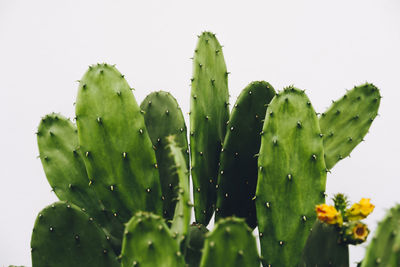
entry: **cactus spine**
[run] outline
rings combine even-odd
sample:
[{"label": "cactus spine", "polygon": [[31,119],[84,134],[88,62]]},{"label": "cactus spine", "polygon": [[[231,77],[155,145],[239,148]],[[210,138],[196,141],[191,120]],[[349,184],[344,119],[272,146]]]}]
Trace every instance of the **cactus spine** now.
[{"label": "cactus spine", "polygon": [[190,137],[192,178],[194,191],[194,208],[196,221],[204,225],[208,224],[213,214],[216,200],[216,192],[218,165],[221,147],[224,140],[226,129],[226,123],[229,118],[229,114],[228,103],[229,99],[227,78],[228,74],[222,52],[222,48],[214,34],[207,32],[203,32],[199,37],[193,60],[193,71],[191,95],[190,128]]},{"label": "cactus spine", "polygon": [[322,139],[315,111],[305,93],[293,87],[289,87],[277,94],[271,102],[268,108],[264,124],[258,163],[259,168],[256,198],[257,217],[259,226],[261,250],[264,266],[295,266],[299,263],[302,251],[307,239],[310,230],[316,218],[313,208],[319,203],[324,202],[324,194],[326,178]]}]

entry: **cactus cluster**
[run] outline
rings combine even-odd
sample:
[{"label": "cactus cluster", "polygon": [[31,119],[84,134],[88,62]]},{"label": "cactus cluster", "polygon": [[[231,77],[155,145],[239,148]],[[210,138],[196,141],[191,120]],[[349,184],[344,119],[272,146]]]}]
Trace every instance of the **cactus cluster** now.
[{"label": "cactus cluster", "polygon": [[[266,81],[252,82],[242,91],[229,114],[228,74],[221,46],[213,33],[204,32],[199,37],[193,60],[193,73],[191,84],[189,145],[185,120],[177,102],[171,94],[161,91],[149,94],[139,106],[125,78],[112,64],[91,65],[79,83],[76,105],[76,124],[59,114],[51,114],[44,117],[40,123],[37,134],[40,156],[49,183],[60,200],[41,211],[35,223],[31,243],[33,267],[54,266],[202,266],[308,266],[348,260],[347,247],[338,247],[336,241],[338,234],[336,228],[316,220],[315,206],[324,202],[327,173],[339,160],[347,156],[364,137],[377,114],[380,101],[379,91],[374,85],[366,83],[351,90],[319,117],[304,91],[290,86],[277,93]],[[261,254],[257,251],[256,238],[252,232],[258,225]],[[206,227],[215,213],[215,228],[209,231]],[[190,175],[193,183],[193,205],[190,199]],[[195,223],[190,225],[192,207],[194,207]],[[326,249],[324,253],[312,253],[313,248]]]}]

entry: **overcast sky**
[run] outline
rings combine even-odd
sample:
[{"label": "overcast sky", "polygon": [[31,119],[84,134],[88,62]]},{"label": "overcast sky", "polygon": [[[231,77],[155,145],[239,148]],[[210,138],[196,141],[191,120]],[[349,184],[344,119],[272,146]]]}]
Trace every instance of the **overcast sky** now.
[{"label": "overcast sky", "polygon": [[[274,1],[225,1],[134,1],[72,1],[38,0],[32,1],[0,0],[0,149],[0,180],[0,267],[10,264],[30,266],[30,237],[36,215],[42,208],[56,200],[45,177],[38,155],[35,132],[41,117],[50,112],[59,112],[68,117],[74,117],[74,103],[77,92],[77,82],[90,64],[101,62],[115,64],[129,82],[139,103],[151,92],[157,90],[170,91],[177,99],[184,112],[189,112],[190,79],[192,70],[191,61],[198,34],[205,30],[214,31],[223,47],[229,75],[229,86],[232,103],[249,81],[266,80],[279,90],[291,84],[306,91],[316,110],[322,112],[348,89],[365,81],[372,82],[381,89],[382,97],[380,115],[373,124],[364,142],[358,146],[349,157],[337,164],[328,176],[327,191],[330,197],[338,191],[349,195],[351,201],[357,201],[362,197],[370,197],[377,208],[367,221],[372,230],[386,210],[400,200],[399,179],[400,121],[399,117],[400,37],[400,0]],[[365,245],[351,249],[351,263],[362,259]]]}]

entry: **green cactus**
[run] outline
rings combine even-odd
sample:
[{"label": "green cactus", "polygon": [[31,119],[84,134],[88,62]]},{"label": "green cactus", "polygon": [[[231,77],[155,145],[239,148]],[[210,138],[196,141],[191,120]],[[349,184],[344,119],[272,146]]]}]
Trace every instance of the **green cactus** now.
[{"label": "green cactus", "polygon": [[157,266],[161,267],[180,266],[185,266],[184,259],[177,242],[173,237],[171,232],[166,225],[162,217],[146,212],[139,212],[127,223],[123,238],[121,258],[122,267],[130,267],[135,266],[146,267],[144,266],[152,267]]},{"label": "green cactus", "polygon": [[42,210],[36,219],[32,235],[31,244],[32,266],[37,267],[57,266],[60,267],[82,267],[93,266],[116,267],[120,266],[106,236],[102,230],[94,223],[94,219],[75,205],[64,202],[57,202]]},{"label": "green cactus", "polygon": [[224,267],[248,267],[259,266],[260,260],[257,249],[256,240],[252,234],[252,230],[247,225],[243,219],[232,217],[229,217],[221,220],[216,225],[212,232],[208,233],[205,242],[200,266],[203,267],[213,266]]},{"label": "green cactus", "polygon": [[228,104],[229,98],[227,78],[228,74],[222,52],[222,48],[214,34],[207,32],[203,32],[199,38],[193,61],[193,71],[191,95],[190,128],[191,168],[194,192],[195,217],[197,222],[207,226],[214,212],[216,197],[216,188],[217,182],[218,164],[221,147],[224,140],[226,129],[226,123],[229,118],[229,111]]},{"label": "green cactus", "polygon": [[302,251],[307,239],[310,230],[316,218],[314,211],[315,206],[325,200],[324,196],[326,177],[326,170],[323,155],[323,149],[322,136],[315,111],[305,93],[293,87],[289,87],[277,94],[269,105],[264,123],[258,163],[259,168],[256,195],[256,204],[262,257],[264,266],[295,266],[299,263]]},{"label": "green cactus", "polygon": [[388,211],[386,217],[379,223],[375,234],[367,248],[365,256],[361,263],[361,267],[383,266],[388,267],[396,267],[400,266],[400,205],[397,205]]},{"label": "green cactus", "polygon": [[242,91],[237,100],[232,111],[229,121],[228,128],[220,158],[220,165],[218,177],[218,183],[216,213],[216,221],[222,218],[233,216],[245,218],[251,228],[256,228],[256,214],[255,203],[253,199],[256,190],[257,180],[257,159],[256,155],[259,151],[261,140],[261,133],[267,106],[275,94],[273,87],[267,82],[262,81],[260,82],[252,82]]},{"label": "green cactus", "polygon": [[[144,112],[144,116],[146,127],[155,150],[163,196],[163,215],[165,219],[170,220],[173,218],[176,202],[174,200],[177,196],[176,188],[179,182],[179,178],[172,168],[174,161],[170,158],[168,149],[166,149],[165,138],[170,135],[176,135],[175,140],[181,148],[185,151],[184,155],[185,165],[189,170],[189,154],[187,137],[186,132],[186,126],[182,112],[175,98],[169,93],[160,91],[149,94],[142,102],[140,107]],[[186,173],[187,179],[189,179],[189,173]]]},{"label": "green cactus", "polygon": [[90,67],[80,82],[76,106],[76,116],[80,148],[83,153],[86,167],[90,181],[90,185],[101,199],[105,207],[109,210],[123,222],[127,222],[136,211],[141,210],[149,211],[162,215],[161,189],[154,150],[145,126],[144,119],[127,82],[114,66],[103,64],[99,64]]},{"label": "green cactus", "polygon": [[63,201],[67,201],[87,210],[88,214],[94,218],[96,223],[104,230],[105,234],[109,237],[115,252],[119,253],[122,240],[122,235],[124,227],[110,212],[104,210],[104,206],[92,188],[88,186],[89,181],[78,142],[77,130],[73,123],[61,115],[53,113],[44,117],[41,121],[37,133],[37,138],[41,161],[47,178],[53,190],[59,199]]},{"label": "green cactus", "polygon": [[199,267],[202,255],[202,252],[204,244],[205,239],[205,235],[209,232],[207,228],[203,225],[195,223],[192,223],[189,228],[189,229],[185,246],[183,249],[185,253],[185,260],[188,266],[189,267]]},{"label": "green cactus", "polygon": [[301,262],[299,267],[330,266],[341,267],[349,267],[349,252],[348,245],[340,241],[339,228],[335,225],[329,225],[316,220],[313,226],[303,251]]},{"label": "green cactus", "polygon": [[[319,119],[305,93],[291,86],[277,94],[267,82],[252,82],[241,92],[229,119],[228,75],[221,46],[213,33],[203,32],[199,37],[193,60],[193,76],[191,80],[190,133],[190,151],[196,224],[189,226],[191,211],[189,184],[189,152],[184,118],[175,98],[168,93],[160,91],[152,93],[146,97],[139,108],[127,82],[114,66],[103,64],[92,65],[80,81],[76,106],[76,126],[61,115],[51,113],[42,120],[37,133],[40,156],[48,181],[59,199],[67,202],[58,202],[44,209],[36,220],[31,242],[33,266],[186,266],[193,267],[224,266],[253,267],[261,264],[252,230],[258,223],[263,266],[313,267],[318,266],[348,266],[348,244],[357,244],[365,241],[370,230],[361,222],[374,208],[369,199],[363,199],[349,208],[345,197],[341,194],[336,195],[335,207],[324,204],[325,194],[326,172],[342,158],[347,156],[364,137],[377,113],[381,97],[377,88],[370,83],[356,87],[331,106]],[[378,229],[376,238],[372,241],[362,266],[396,266],[400,258],[400,228],[392,226],[400,220],[400,207],[394,209]],[[216,209],[216,226],[210,234],[206,227]],[[314,207],[324,224],[315,220]]]},{"label": "green cactus", "polygon": [[338,101],[334,101],[330,108],[325,112],[321,114],[319,121],[321,131],[324,135],[324,139],[325,160],[327,168],[330,169],[340,160],[348,156],[353,149],[361,142],[368,131],[373,121],[377,115],[381,97],[378,88],[371,84],[367,83],[356,87],[349,91]]},{"label": "green cactus", "polygon": [[176,237],[179,243],[186,238],[190,222],[191,212],[191,207],[193,206],[190,202],[190,196],[189,179],[187,166],[187,162],[184,155],[187,154],[182,152],[182,148],[178,144],[176,141],[176,136],[167,136],[166,139],[168,144],[167,149],[169,152],[170,161],[174,163],[170,166],[171,170],[175,172],[179,180],[179,184],[177,188],[178,193],[176,198],[177,204],[175,209],[175,213],[173,218],[171,226],[171,230]]}]

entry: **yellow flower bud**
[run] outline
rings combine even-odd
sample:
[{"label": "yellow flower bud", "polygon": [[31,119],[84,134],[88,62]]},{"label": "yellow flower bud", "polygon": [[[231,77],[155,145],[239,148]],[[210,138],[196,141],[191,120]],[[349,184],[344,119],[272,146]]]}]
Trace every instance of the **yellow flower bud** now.
[{"label": "yellow flower bud", "polygon": [[330,224],[337,224],[341,227],[343,223],[343,219],[341,213],[337,211],[335,207],[326,204],[316,205],[316,211],[318,219],[323,222]]},{"label": "yellow flower bud", "polygon": [[365,241],[369,233],[369,231],[366,225],[362,223],[357,223],[353,228],[353,238],[357,240],[364,241]]},{"label": "yellow flower bud", "polygon": [[346,209],[346,214],[349,220],[352,221],[363,219],[367,217],[374,209],[375,206],[374,205],[370,203],[370,199],[364,198],[362,198],[359,203],[357,203],[353,204],[351,208],[347,210]]},{"label": "yellow flower bud", "polygon": [[361,222],[357,221],[359,222],[352,222],[348,225],[345,227],[344,236],[343,236],[346,241],[344,241],[348,244],[356,245],[365,242],[369,234],[369,230],[365,224]]}]

